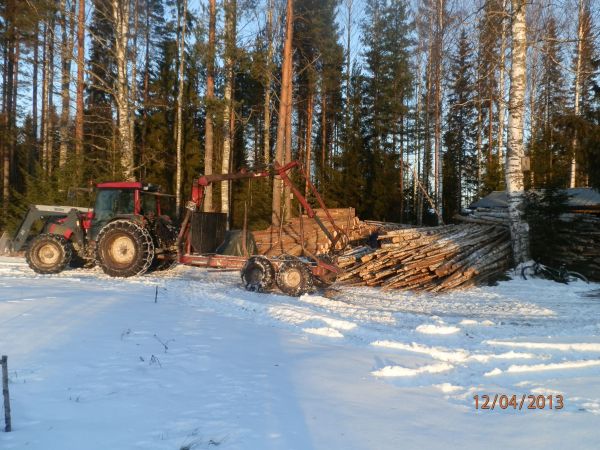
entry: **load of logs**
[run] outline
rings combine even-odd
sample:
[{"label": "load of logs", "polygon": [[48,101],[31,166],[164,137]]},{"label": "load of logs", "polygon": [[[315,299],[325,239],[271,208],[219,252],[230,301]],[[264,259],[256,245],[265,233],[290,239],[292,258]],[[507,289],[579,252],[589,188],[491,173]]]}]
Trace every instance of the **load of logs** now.
[{"label": "load of logs", "polygon": [[[260,254],[275,256],[286,254],[296,256],[326,253],[329,249],[330,243],[327,237],[315,220],[310,218],[306,214],[292,219],[284,223],[280,227],[272,226],[266,229],[252,232]],[[355,208],[340,208],[328,210],[336,225],[347,235],[350,242],[356,243],[366,239],[375,231],[380,230],[380,225],[376,223],[369,223],[360,221],[355,212]],[[336,233],[324,210],[315,208],[315,213],[331,234],[335,237]]]},{"label": "load of logs", "polygon": [[508,269],[511,263],[511,251],[508,228],[502,226],[471,224],[460,224],[423,228],[404,228],[387,232],[379,237],[382,246],[377,249],[362,247],[353,249],[338,258],[338,265],[346,270],[337,280],[354,285],[380,286],[386,289],[404,289],[437,292],[466,287],[485,282]]}]

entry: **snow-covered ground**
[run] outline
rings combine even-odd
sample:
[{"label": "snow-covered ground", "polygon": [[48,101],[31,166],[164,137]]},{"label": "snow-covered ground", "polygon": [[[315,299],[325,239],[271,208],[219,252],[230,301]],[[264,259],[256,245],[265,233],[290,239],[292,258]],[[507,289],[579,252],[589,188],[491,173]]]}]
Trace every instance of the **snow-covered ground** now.
[{"label": "snow-covered ground", "polygon": [[[70,270],[56,276],[36,276],[20,259],[0,258],[0,353],[8,355],[14,432],[0,434],[0,449],[80,450],[147,449],[314,449],[557,448],[600,448],[600,285],[576,283],[567,286],[543,280],[514,280],[495,286],[436,296],[363,288],[343,288],[331,298],[310,294],[297,299],[276,295],[248,293],[241,288],[238,274],[179,267],[169,272],[124,280],[109,279],[97,271]],[[563,395],[563,410],[475,409],[474,395]]]}]

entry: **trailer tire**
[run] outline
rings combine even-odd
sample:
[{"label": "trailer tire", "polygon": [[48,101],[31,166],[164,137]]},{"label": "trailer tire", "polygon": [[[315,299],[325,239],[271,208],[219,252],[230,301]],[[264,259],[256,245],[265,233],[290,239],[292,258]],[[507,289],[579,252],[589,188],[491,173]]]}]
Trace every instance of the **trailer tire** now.
[{"label": "trailer tire", "polygon": [[312,274],[308,267],[301,260],[286,260],[280,267],[276,277],[277,285],[282,292],[290,296],[298,297],[311,291],[313,287],[314,279]]},{"label": "trailer tire", "polygon": [[143,274],[149,269],[154,257],[154,245],[150,233],[142,226],[129,220],[116,220],[103,227],[98,236],[97,243],[97,260],[104,273],[113,277],[129,277]]},{"label": "trailer tire", "polygon": [[247,260],[241,272],[241,277],[246,290],[254,292],[263,292],[272,288],[274,283],[275,275],[275,270],[269,259],[263,256],[254,256]]},{"label": "trailer tire", "polygon": [[26,253],[26,260],[30,268],[37,273],[42,274],[55,274],[64,270],[69,264],[73,255],[72,246],[63,236],[47,233],[39,235],[32,239]]}]

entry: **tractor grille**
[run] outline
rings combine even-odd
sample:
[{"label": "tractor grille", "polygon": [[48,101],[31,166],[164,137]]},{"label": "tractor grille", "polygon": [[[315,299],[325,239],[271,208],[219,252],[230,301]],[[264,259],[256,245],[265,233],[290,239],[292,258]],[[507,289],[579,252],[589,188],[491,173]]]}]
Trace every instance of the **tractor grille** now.
[{"label": "tractor grille", "polygon": [[192,214],[191,225],[191,243],[195,253],[214,253],[217,247],[223,242],[227,226],[227,214],[221,213],[196,212]]}]

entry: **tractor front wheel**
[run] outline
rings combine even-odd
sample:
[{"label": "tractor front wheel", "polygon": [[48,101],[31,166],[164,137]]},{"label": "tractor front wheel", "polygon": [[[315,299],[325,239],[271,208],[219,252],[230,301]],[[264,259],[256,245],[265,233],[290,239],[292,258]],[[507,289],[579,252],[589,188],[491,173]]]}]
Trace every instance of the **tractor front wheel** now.
[{"label": "tractor front wheel", "polygon": [[72,245],[63,236],[45,233],[37,236],[32,240],[26,253],[26,261],[31,269],[40,274],[55,274],[64,270],[71,260],[72,256]]},{"label": "tractor front wheel", "polygon": [[115,277],[129,277],[144,274],[152,263],[154,256],[154,244],[151,236],[145,228],[134,222],[127,220],[117,220],[108,224],[100,231],[97,241],[97,261],[105,274]]}]

